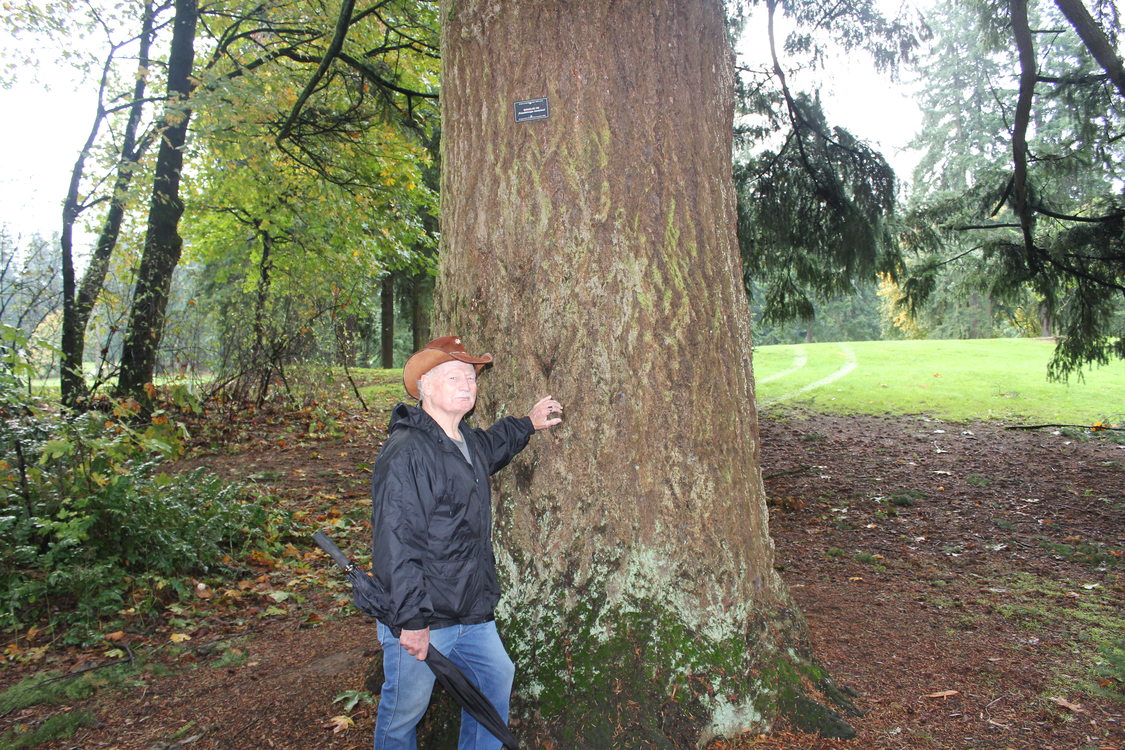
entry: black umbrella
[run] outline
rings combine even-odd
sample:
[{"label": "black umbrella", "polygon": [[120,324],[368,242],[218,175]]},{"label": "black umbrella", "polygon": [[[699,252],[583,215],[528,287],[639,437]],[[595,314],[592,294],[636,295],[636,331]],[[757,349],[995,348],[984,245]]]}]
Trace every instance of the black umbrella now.
[{"label": "black umbrella", "polygon": [[[518,743],[500,714],[484,694],[443,654],[431,644],[428,649],[425,661],[443,687],[455,698],[462,708],[493,734],[510,750],[519,750]],[[313,534],[314,540],[344,571],[352,585],[353,601],[358,609],[370,616],[378,618],[383,616],[378,589],[374,580],[370,574],[358,568],[321,529]]]}]

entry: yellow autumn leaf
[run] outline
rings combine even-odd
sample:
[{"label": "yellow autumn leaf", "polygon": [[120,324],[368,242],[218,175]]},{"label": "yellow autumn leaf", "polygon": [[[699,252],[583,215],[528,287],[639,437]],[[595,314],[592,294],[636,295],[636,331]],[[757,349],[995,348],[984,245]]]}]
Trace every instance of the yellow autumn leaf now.
[{"label": "yellow autumn leaf", "polygon": [[329,720],[329,722],[324,725],[327,728],[332,728],[334,735],[347,730],[354,726],[354,722],[348,715],[338,715]]},{"label": "yellow autumn leaf", "polygon": [[191,640],[191,636],[189,634],[181,633],[172,633],[168,639],[174,643],[180,643]]}]

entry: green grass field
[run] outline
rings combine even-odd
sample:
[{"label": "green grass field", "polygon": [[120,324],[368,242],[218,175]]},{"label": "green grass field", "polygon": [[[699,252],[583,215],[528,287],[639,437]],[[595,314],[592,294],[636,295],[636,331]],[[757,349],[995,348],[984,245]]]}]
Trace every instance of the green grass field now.
[{"label": "green grass field", "polygon": [[1048,382],[1045,369],[1055,346],[1052,341],[1027,339],[881,341],[765,346],[755,348],[753,358],[759,403],[765,410],[796,407],[831,413],[920,414],[956,421],[982,419],[1008,422],[1089,425],[1099,421],[1118,426],[1125,424],[1125,362],[1115,361],[1107,366],[1085,371],[1083,379],[1072,377],[1069,383]]}]

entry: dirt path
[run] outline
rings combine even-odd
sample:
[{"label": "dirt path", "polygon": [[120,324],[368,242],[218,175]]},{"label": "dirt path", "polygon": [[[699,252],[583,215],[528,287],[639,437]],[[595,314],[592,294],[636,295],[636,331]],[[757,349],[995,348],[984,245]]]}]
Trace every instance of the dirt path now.
[{"label": "dirt path", "polygon": [[[839,682],[854,689],[865,715],[853,721],[859,735],[850,742],[826,741],[781,729],[769,738],[738,738],[724,748],[1125,748],[1125,714],[1120,703],[1083,694],[1078,686],[1089,674],[1091,648],[1075,645],[1112,636],[1125,643],[1121,614],[1125,606],[1125,447],[1114,442],[906,418],[843,418],[817,416],[764,423],[763,459],[779,568],[807,617],[815,652]],[[72,708],[93,710],[99,723],[50,748],[162,749],[369,748],[372,712],[362,705],[346,713],[336,696],[363,688],[374,628],[339,602],[342,592],[308,588],[301,603],[269,617],[219,618],[199,629],[168,675],[154,671],[132,686],[104,691]],[[372,420],[355,419],[337,439],[293,440],[264,430],[238,455],[215,453],[197,462],[234,474],[258,477],[319,522],[365,516],[367,467],[382,436]],[[0,728],[40,720],[47,709],[33,708],[3,718]],[[334,734],[331,718],[347,713],[355,725]],[[310,575],[328,567],[314,555]],[[8,670],[2,681],[12,683],[20,670]],[[362,521],[350,532],[360,544]],[[283,586],[268,575],[260,586]]]}]

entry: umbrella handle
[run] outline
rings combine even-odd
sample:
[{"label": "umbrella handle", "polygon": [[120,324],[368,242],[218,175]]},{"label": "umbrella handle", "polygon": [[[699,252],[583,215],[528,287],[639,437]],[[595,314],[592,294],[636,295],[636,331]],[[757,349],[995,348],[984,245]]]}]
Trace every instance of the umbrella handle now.
[{"label": "umbrella handle", "polygon": [[350,560],[342,551],[328,536],[326,532],[322,530],[318,530],[313,535],[314,540],[336,563],[341,568],[348,572],[355,568]]}]

